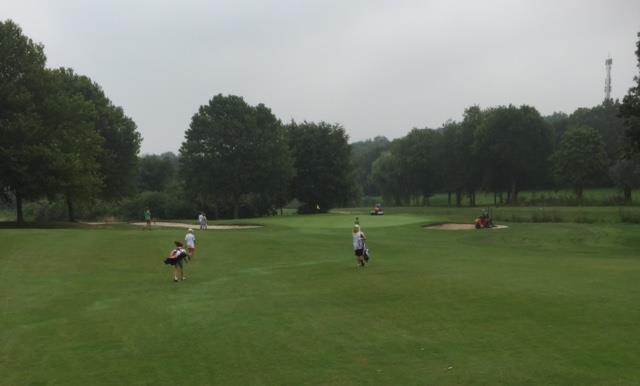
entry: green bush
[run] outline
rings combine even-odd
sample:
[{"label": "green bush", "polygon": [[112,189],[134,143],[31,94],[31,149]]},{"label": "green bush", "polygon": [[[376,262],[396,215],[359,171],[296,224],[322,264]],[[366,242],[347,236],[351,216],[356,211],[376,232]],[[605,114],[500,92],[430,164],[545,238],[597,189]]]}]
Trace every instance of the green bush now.
[{"label": "green bush", "polygon": [[596,222],[596,219],[593,218],[588,216],[582,212],[579,212],[575,218],[574,217],[574,222],[578,223],[591,224]]},{"label": "green bush", "polygon": [[621,209],[619,212],[620,222],[624,223],[639,224],[640,224],[640,213],[633,213],[633,212]]},{"label": "green bush", "polygon": [[51,201],[46,199],[28,202],[23,205],[23,216],[28,221],[44,222],[59,221],[66,221],[68,218],[67,208],[64,200],[60,199]]},{"label": "green bush", "polygon": [[125,220],[129,221],[138,220],[142,221],[145,209],[149,208],[153,219],[167,219],[167,211],[168,197],[166,193],[162,192],[149,192],[143,192],[136,196],[123,200],[120,205],[120,214]]}]

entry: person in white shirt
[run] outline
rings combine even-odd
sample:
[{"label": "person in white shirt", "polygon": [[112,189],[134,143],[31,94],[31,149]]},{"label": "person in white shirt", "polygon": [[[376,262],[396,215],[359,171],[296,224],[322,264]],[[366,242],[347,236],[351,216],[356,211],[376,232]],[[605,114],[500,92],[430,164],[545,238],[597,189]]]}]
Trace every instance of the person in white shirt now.
[{"label": "person in white shirt", "polygon": [[366,238],[364,234],[361,230],[359,224],[354,224],[352,231],[352,235],[353,247],[354,249],[358,267],[365,267],[365,242]]},{"label": "person in white shirt", "polygon": [[185,237],[185,242],[187,249],[187,251],[190,257],[193,258],[195,254],[196,244],[196,238],[194,234],[192,229],[190,228],[187,233]]}]

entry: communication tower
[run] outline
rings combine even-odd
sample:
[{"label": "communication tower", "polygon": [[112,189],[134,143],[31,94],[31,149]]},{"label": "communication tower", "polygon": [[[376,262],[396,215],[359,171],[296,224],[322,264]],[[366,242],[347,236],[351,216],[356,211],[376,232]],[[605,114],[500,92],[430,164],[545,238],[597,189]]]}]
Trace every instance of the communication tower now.
[{"label": "communication tower", "polygon": [[610,57],[605,60],[606,72],[605,85],[604,89],[605,93],[605,100],[609,100],[612,98],[610,97],[611,91],[611,72],[612,60]]}]

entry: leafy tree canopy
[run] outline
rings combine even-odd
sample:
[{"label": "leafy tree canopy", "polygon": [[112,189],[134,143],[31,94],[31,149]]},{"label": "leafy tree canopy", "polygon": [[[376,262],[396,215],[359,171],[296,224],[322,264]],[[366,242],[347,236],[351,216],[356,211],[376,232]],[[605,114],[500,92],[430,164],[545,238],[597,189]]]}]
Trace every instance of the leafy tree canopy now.
[{"label": "leafy tree canopy", "polygon": [[296,175],[293,179],[292,190],[295,197],[304,204],[300,211],[310,213],[318,211],[325,212],[338,205],[344,205],[356,197],[355,177],[351,160],[351,149],[347,142],[348,138],[344,130],[340,125],[323,122],[317,123],[306,122],[299,123],[291,122],[288,126],[289,131],[290,145],[295,163]]},{"label": "leafy tree canopy", "polygon": [[[626,140],[626,149],[628,153],[640,154],[640,75],[634,76],[635,85],[629,89],[628,93],[624,98],[620,108],[620,114],[624,120]],[[640,32],[639,32],[635,52],[638,63],[637,65],[640,70]]]},{"label": "leafy tree canopy", "polygon": [[203,204],[212,203],[219,208],[232,208],[234,219],[239,216],[240,207],[244,205],[260,206],[264,210],[286,201],[287,187],[293,173],[292,160],[288,148],[287,133],[281,123],[266,106],[260,104],[254,107],[249,105],[239,96],[219,94],[213,97],[208,104],[200,106],[185,134],[185,140],[180,148],[182,173],[194,198]]},{"label": "leafy tree canopy", "polygon": [[589,127],[575,127],[567,130],[562,139],[556,151],[551,157],[551,161],[554,175],[557,182],[560,186],[567,186],[573,188],[578,199],[582,199],[582,193],[585,187],[596,186],[602,181],[607,169],[607,157],[604,144],[597,130]]}]

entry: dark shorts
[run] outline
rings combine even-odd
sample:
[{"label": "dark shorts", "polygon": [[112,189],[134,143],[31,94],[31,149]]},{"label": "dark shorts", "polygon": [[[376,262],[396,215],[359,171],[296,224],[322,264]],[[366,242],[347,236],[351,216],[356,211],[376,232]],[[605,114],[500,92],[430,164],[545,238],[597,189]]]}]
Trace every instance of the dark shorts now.
[{"label": "dark shorts", "polygon": [[356,249],[355,251],[355,255],[358,256],[363,256],[364,252],[364,249]]}]

